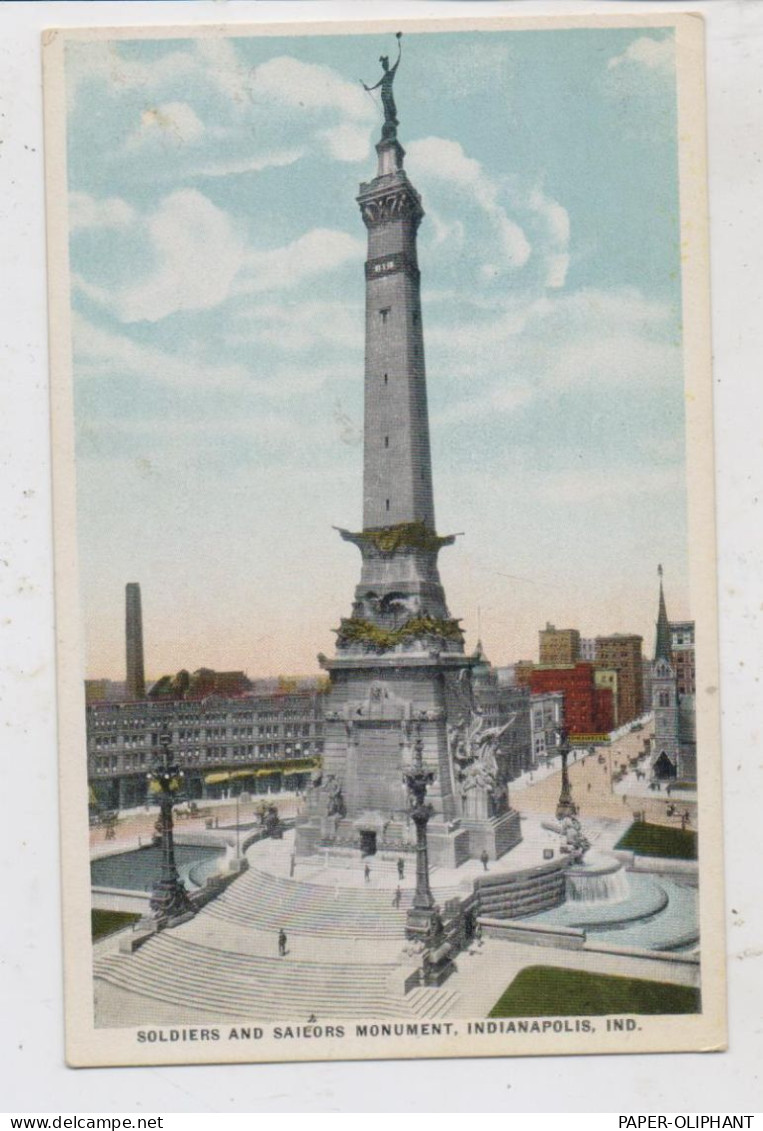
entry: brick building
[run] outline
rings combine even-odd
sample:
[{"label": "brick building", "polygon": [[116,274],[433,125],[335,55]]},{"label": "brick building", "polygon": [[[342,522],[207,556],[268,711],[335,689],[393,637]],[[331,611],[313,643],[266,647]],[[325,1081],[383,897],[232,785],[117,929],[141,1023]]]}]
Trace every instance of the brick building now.
[{"label": "brick building", "polygon": [[679,694],[693,696],[696,692],[695,653],[695,625],[694,621],[669,622],[670,634],[670,641],[671,663],[677,678]]},{"label": "brick building", "polygon": [[553,666],[536,664],[529,676],[530,689],[533,695],[561,691],[564,695],[564,723],[571,736],[608,733],[614,728],[614,708],[612,691],[608,688],[596,688],[593,664],[582,661],[574,664]]},{"label": "brick building", "polygon": [[580,658],[580,632],[575,629],[557,629],[554,625],[547,622],[545,629],[539,630],[539,661],[543,665],[575,664]]},{"label": "brick building", "polygon": [[643,686],[642,651],[643,638],[639,635],[618,633],[610,636],[596,636],[596,664],[598,668],[614,670],[617,674],[617,718],[619,727],[642,715],[644,711]]},{"label": "brick building", "polygon": [[600,667],[594,664],[594,682],[596,687],[600,689],[607,689],[611,693],[613,709],[613,726],[615,730],[620,725],[619,716],[618,693],[618,675],[617,670]]}]

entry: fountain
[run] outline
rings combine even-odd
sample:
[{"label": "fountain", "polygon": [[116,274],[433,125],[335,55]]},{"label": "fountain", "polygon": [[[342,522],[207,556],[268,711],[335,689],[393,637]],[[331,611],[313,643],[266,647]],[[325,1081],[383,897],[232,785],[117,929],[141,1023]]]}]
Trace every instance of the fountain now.
[{"label": "fountain", "polygon": [[[562,787],[555,821],[543,821],[541,826],[561,838],[560,853],[568,857],[569,863],[565,873],[565,901],[558,906],[528,917],[533,923],[585,930],[587,937],[616,945],[628,945],[654,950],[681,950],[695,947],[699,939],[696,881],[684,876],[628,872],[620,859],[611,852],[592,850],[578,818],[566,769],[566,757],[563,757]],[[564,756],[568,749],[567,733],[560,730],[560,744]]]},{"label": "fountain", "polygon": [[697,943],[696,891],[679,877],[630,873],[613,853],[591,849],[576,817],[567,817],[558,822],[543,822],[543,826],[562,838],[561,852],[569,856],[570,861],[565,874],[565,901],[557,907],[533,916],[532,922],[585,930],[587,936],[619,945],[627,944],[658,950],[682,949]]},{"label": "fountain", "polygon": [[566,899],[576,903],[605,903],[610,904],[621,903],[630,897],[630,886],[627,873],[619,859],[607,853],[594,853],[571,865],[566,874]]}]

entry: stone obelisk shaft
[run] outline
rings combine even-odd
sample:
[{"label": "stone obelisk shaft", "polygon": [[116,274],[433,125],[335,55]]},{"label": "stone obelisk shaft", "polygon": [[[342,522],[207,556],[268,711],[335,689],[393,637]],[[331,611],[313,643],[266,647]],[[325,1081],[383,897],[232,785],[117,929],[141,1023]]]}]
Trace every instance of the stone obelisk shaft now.
[{"label": "stone obelisk shaft", "polygon": [[424,214],[420,199],[403,169],[403,148],[395,141],[383,141],[378,144],[379,164],[376,179],[362,185],[358,200],[368,233],[368,254],[366,262],[366,324],[363,529],[370,530],[419,521],[434,532],[435,528],[419,274],[416,245],[417,229]]}]

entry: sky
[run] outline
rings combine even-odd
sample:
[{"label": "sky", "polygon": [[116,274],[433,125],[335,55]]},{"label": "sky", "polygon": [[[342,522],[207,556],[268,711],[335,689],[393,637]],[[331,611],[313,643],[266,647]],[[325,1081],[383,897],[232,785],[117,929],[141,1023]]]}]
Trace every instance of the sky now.
[{"label": "sky", "polygon": [[[363,35],[70,41],[67,45],[68,161],[80,569],[89,677],[124,678],[124,585],[141,583],[147,673],[155,676],[182,668],[244,669],[252,676],[315,672],[317,652],[333,652],[333,630],[349,612],[361,560],[331,527],[359,528],[362,500],[362,417],[365,233],[355,200],[359,183],[374,176],[381,107],[360,85],[379,79],[379,54],[395,54],[394,36],[377,32]],[[657,605],[657,564],[663,563],[669,616],[689,618],[688,593],[674,43],[671,29],[628,28],[406,34],[395,89],[407,173],[424,198],[419,250],[436,511],[439,533],[465,532],[439,559],[450,611],[497,665],[537,656],[537,631],[548,621],[589,635],[638,631],[652,652]]]}]

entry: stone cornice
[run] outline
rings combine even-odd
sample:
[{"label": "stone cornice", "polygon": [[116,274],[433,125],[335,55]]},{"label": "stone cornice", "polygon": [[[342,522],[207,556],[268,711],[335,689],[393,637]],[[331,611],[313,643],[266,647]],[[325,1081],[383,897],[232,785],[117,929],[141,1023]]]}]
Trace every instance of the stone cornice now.
[{"label": "stone cornice", "polygon": [[407,180],[383,177],[361,187],[361,193],[357,198],[363,220],[367,228],[372,228],[382,224],[404,219],[411,219],[417,227],[424,215],[423,207],[418,193]]}]

